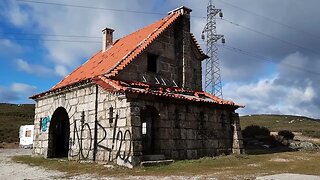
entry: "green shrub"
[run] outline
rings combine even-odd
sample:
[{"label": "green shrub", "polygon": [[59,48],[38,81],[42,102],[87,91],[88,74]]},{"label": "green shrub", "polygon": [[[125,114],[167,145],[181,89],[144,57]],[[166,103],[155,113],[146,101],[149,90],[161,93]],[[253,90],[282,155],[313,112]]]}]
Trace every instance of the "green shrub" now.
[{"label": "green shrub", "polygon": [[293,140],[293,139],[295,135],[290,131],[286,130],[282,130],[278,132],[278,136],[281,136],[288,140]]},{"label": "green shrub", "polygon": [[243,137],[246,138],[253,138],[259,136],[270,136],[270,131],[266,127],[262,127],[255,125],[249,125],[251,126],[247,126],[242,132]]}]

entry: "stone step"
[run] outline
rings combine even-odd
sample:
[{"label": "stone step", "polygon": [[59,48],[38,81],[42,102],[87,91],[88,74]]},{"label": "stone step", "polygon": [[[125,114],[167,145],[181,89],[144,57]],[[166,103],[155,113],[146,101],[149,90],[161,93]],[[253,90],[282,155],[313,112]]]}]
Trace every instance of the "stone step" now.
[{"label": "stone step", "polygon": [[174,160],[159,160],[155,161],[143,161],[141,162],[141,166],[147,167],[151,166],[155,166],[168,165],[174,162]]},{"label": "stone step", "polygon": [[143,155],[143,161],[152,161],[165,160],[166,159],[164,155]]}]

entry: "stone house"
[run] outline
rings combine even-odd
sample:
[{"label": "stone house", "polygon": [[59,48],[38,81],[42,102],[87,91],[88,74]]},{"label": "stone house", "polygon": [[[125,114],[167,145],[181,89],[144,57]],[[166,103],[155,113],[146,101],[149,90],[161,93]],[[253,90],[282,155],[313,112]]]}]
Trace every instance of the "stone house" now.
[{"label": "stone house", "polygon": [[234,111],[241,106],[229,101],[220,99],[202,90],[201,62],[207,58],[196,41],[195,37],[190,32],[190,8],[182,7],[168,13],[167,17],[113,42],[113,30],[108,28],[103,30],[103,41],[102,49],[49,90],[31,97],[36,102],[35,117],[35,126],[33,150],[34,155],[48,158],[55,157],[67,157],[71,160],[82,160],[110,162],[129,167],[140,165],[148,160],[171,159],[177,160],[184,159],[191,159],[222,154],[238,153],[242,153],[241,132],[239,125],[239,116]]}]

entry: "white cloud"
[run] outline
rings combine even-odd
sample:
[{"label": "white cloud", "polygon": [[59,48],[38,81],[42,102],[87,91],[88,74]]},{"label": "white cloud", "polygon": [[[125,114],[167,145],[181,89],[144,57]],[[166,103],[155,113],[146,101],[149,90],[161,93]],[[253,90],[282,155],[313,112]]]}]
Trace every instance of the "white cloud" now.
[{"label": "white cloud", "polygon": [[17,93],[13,93],[10,89],[3,87],[0,86],[0,103],[4,103],[13,102],[19,99],[19,97],[15,94]]},{"label": "white cloud", "polygon": [[14,83],[12,84],[10,89],[14,92],[19,93],[31,94],[34,93],[37,88],[34,86],[22,83]]},{"label": "white cloud", "polygon": [[277,67],[282,71],[272,77],[261,79],[255,82],[247,83],[238,83],[234,82],[228,83],[223,87],[225,98],[234,100],[237,103],[246,105],[246,108],[239,110],[240,113],[247,114],[265,113],[288,114],[302,115],[320,118],[320,114],[318,110],[320,106],[320,96],[315,92],[319,92],[320,88],[316,85],[320,76],[310,78],[310,73],[293,68],[287,65],[289,62],[295,64],[294,61],[297,61],[299,65],[302,69],[312,69],[311,67],[319,62],[311,59],[300,53],[293,53],[285,57]]},{"label": "white cloud", "polygon": [[[319,75],[303,71],[306,70],[318,72],[320,65],[319,56],[300,48],[251,32],[246,29],[218,20],[218,33],[224,34],[228,45],[269,57],[278,64],[274,64],[275,70],[269,70],[267,62],[258,59],[231,51],[219,49],[219,56],[221,61],[222,79],[227,83],[224,87],[224,97],[248,106],[242,111],[248,113],[288,113],[319,117],[318,111],[320,103],[319,93],[320,89],[317,85],[319,81]],[[81,35],[101,37],[101,28],[108,27],[115,29],[115,37],[119,38],[159,19],[163,16],[97,10],[57,6],[20,2],[12,2],[5,11],[12,24],[21,27],[30,32],[40,32],[46,34]],[[45,65],[28,62],[22,59],[16,61],[20,70],[36,75],[53,74],[60,76],[64,76],[89,58],[102,47],[100,43],[63,43],[43,41]],[[320,27],[317,17],[319,1],[311,0],[307,4],[298,0],[287,0],[283,1],[269,0],[255,2],[247,0],[240,1],[236,0],[230,0],[229,3],[299,28],[317,35]],[[166,12],[179,6],[184,5],[193,9],[191,16],[192,21],[191,28],[198,39],[205,24],[205,19],[197,18],[192,16],[206,16],[206,10],[207,0],[188,1],[180,0],[158,1],[143,1],[139,0],[125,1],[95,1],[94,6],[91,2],[85,1],[69,2],[57,0],[58,3],[103,7],[128,10],[134,10],[146,12]],[[223,8],[225,18],[232,21],[262,32],[300,45],[308,49],[315,49],[320,46],[320,41],[306,33],[302,34],[294,30],[265,19],[242,11],[237,8],[227,5],[221,1],[216,1],[217,8]],[[99,41],[101,39],[51,37],[55,39]],[[10,50],[10,41],[3,41],[3,47],[8,47],[3,52]],[[303,67],[302,71],[289,67],[291,66]],[[48,69],[48,62],[52,63]],[[304,21],[307,16],[309,21]]]},{"label": "white cloud", "polygon": [[32,103],[32,101],[27,98],[32,95],[36,92],[37,88],[37,87],[27,84],[14,82],[8,87],[1,87],[0,85],[0,103]]},{"label": "white cloud", "polygon": [[19,54],[24,51],[25,51],[22,46],[16,43],[9,39],[0,39],[0,55],[11,56],[12,56],[13,52],[15,54]]},{"label": "white cloud", "polygon": [[29,19],[29,12],[21,7],[20,5],[19,7],[15,1],[9,1],[8,5],[10,10],[6,13],[7,18],[9,18],[12,23],[17,26],[23,26],[30,22]]},{"label": "white cloud", "polygon": [[[18,59],[15,61],[18,68],[18,69],[24,72],[25,72],[36,75],[40,76],[44,76],[44,75],[48,76],[52,76],[55,75],[54,71],[51,69],[42,65],[36,64],[30,64],[26,61],[22,59]],[[57,75],[59,75],[58,73]]]},{"label": "white cloud", "polygon": [[55,68],[55,73],[60,76],[63,77],[64,77],[68,74],[68,70],[63,66],[61,65],[57,65]]}]

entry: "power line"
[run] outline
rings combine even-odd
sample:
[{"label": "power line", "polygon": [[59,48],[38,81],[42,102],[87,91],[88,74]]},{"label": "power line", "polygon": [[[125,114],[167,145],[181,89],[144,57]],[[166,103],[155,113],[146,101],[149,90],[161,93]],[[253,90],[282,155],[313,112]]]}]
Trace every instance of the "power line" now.
[{"label": "power line", "polygon": [[250,11],[246,9],[240,7],[227,2],[223,0],[218,0],[221,2],[232,7],[239,9],[242,11],[246,12],[253,15],[266,19],[277,24],[285,27],[296,31],[304,34],[309,34],[307,35],[313,36],[319,38],[320,38],[320,36],[317,35],[306,31],[299,28],[297,28],[287,24],[281,22],[266,16],[261,15],[252,11]]},{"label": "power line", "polygon": [[155,12],[147,12],[131,10],[125,10],[109,8],[100,7],[88,6],[81,5],[69,4],[60,3],[46,2],[41,1],[27,0],[15,0],[18,1],[28,3],[42,4],[51,5],[60,6],[71,7],[80,8],[89,9],[102,10],[107,11],[124,12],[133,13],[146,14],[163,15],[163,13]]},{"label": "power line", "polygon": [[227,45],[218,45],[221,47],[230,51],[233,51],[237,53],[249,56],[255,58],[259,60],[266,61],[283,66],[286,66],[290,68],[295,69],[320,76],[320,73],[318,72],[312,71],[308,69],[301,67],[286,63],[280,62],[282,63],[278,63],[273,60],[273,58],[264,56],[264,55],[259,54],[251,52],[238,48]]},{"label": "power line", "polygon": [[31,33],[15,32],[0,32],[0,34],[16,35],[29,36],[44,36],[55,37],[59,37],[76,38],[102,38],[100,37],[95,36],[79,35],[69,35],[57,34],[53,34],[37,33]]},{"label": "power line", "polygon": [[35,39],[29,38],[31,39],[27,38],[20,38],[4,37],[0,37],[0,39],[10,39],[14,40],[27,41],[41,41],[62,42],[77,43],[102,43],[99,41],[91,41],[75,40],[70,40],[54,39]]},{"label": "power line", "polygon": [[[63,6],[80,8],[93,9],[111,11],[121,12],[132,13],[151,14],[158,15],[164,15],[167,13],[153,12],[146,12],[142,11],[128,10],[117,9],[98,7],[94,7],[79,5],[70,4],[56,3],[47,2],[31,0],[15,0],[18,1],[28,3],[44,4],[49,5]],[[271,35],[267,34],[263,32],[258,31],[252,28],[242,25],[238,23],[233,22],[229,20],[222,18],[222,20],[227,22],[231,24],[245,29],[256,33],[267,37],[281,42],[289,45],[294,46],[300,49],[304,49],[305,50],[316,54],[320,54],[320,53],[312,49],[307,48],[295,43],[290,42]],[[53,36],[57,36],[68,37],[68,36],[69,35],[51,35]],[[193,16],[191,17],[202,18],[202,19],[207,17],[196,16]],[[98,38],[96,37],[92,37],[86,36],[89,38]],[[84,36],[78,36],[80,37],[86,37]],[[69,36],[69,37],[73,37],[71,36]],[[77,37],[77,36],[73,36],[75,37]]]},{"label": "power line", "polygon": [[304,49],[306,51],[307,51],[311,52],[315,54],[320,54],[319,52],[312,49],[306,48],[295,43],[287,41],[271,35],[265,33],[260,31],[254,30],[254,29],[247,26],[242,25],[238,23],[233,22],[224,18],[219,18],[222,20],[231,24],[235,26],[237,26],[250,31],[267,37],[281,42],[285,44],[286,44],[297,47],[297,48]]},{"label": "power line", "polygon": [[[109,11],[131,13],[143,14],[158,15],[167,15],[167,13],[157,12],[148,12],[144,11],[128,10],[121,9],[107,8],[101,7],[87,6],[81,5],[69,4],[59,3],[45,2],[41,1],[27,0],[15,0],[18,1],[26,3],[40,4],[51,5],[60,6],[69,7],[78,8],[89,9],[98,10]],[[204,19],[207,17],[199,16],[190,16],[192,17]]]}]

